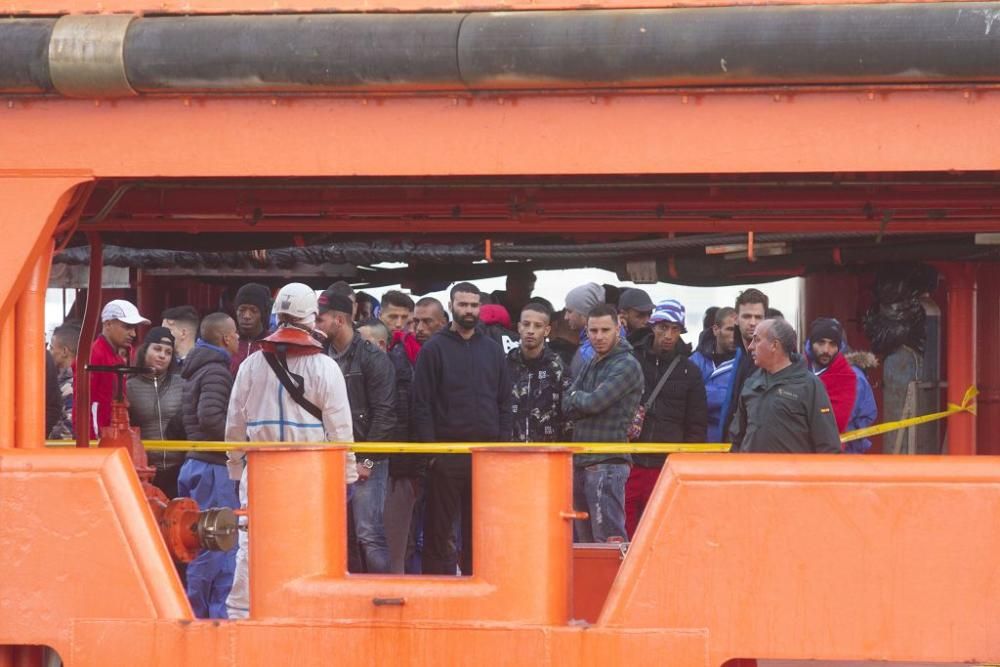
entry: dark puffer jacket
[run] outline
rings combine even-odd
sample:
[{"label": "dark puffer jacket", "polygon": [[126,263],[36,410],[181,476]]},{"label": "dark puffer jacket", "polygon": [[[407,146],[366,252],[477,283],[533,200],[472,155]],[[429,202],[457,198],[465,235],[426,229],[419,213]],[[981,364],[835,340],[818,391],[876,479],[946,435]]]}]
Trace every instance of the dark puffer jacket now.
[{"label": "dark puffer jacket", "polygon": [[[691,351],[691,345],[680,341],[675,348],[675,354],[659,355],[653,350],[654,334],[648,329],[648,334],[638,339],[634,354],[643,370],[644,384],[642,404],[646,402],[677,354],[682,356],[659,392],[653,404],[647,412],[639,441],[657,443],[701,443],[706,441],[707,421],[707,407],[705,387],[701,371],[689,358]],[[663,465],[666,454],[632,454],[634,465],[649,468],[658,468]]]},{"label": "dark puffer jacket", "polygon": [[568,424],[562,413],[562,396],[569,390],[570,382],[569,374],[562,360],[546,346],[538,359],[525,360],[520,348],[512,349],[507,356],[507,364],[513,387],[513,433],[512,442],[556,442],[565,441],[569,435]]},{"label": "dark puffer jacket", "polygon": [[[199,342],[189,354],[182,368],[181,375],[186,381],[182,395],[182,417],[187,440],[220,441],[225,440],[225,429],[229,399],[233,383],[233,376],[229,369],[230,358],[222,349]],[[226,464],[225,452],[188,452],[187,457],[212,463]]]}]

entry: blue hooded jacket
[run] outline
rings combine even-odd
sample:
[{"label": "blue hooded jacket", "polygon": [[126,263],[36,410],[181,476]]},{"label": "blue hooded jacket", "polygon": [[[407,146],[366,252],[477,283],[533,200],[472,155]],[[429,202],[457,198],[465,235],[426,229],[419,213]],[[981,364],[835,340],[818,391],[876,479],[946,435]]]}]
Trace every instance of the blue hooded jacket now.
[{"label": "blue hooded jacket", "polygon": [[702,337],[697,351],[689,358],[701,371],[705,387],[707,402],[707,415],[708,419],[707,440],[711,442],[721,442],[723,438],[721,422],[723,406],[727,401],[731,387],[731,383],[735,366],[735,356],[723,362],[717,366],[713,359],[713,353],[715,349],[715,338],[708,329],[709,335]]},{"label": "blue hooded jacket", "polygon": [[[856,352],[845,354],[857,379],[856,400],[846,430],[851,431],[871,426],[878,419],[878,410],[873,391],[864,370],[872,365],[874,356],[866,352]],[[866,453],[871,447],[871,441],[867,438],[845,442],[845,453]]]}]

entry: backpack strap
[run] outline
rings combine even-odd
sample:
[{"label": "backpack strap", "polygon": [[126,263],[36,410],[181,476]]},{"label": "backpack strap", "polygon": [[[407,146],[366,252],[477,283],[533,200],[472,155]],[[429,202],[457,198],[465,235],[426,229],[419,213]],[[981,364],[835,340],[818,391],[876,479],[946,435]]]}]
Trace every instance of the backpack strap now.
[{"label": "backpack strap", "polygon": [[649,412],[654,402],[667,380],[682,358],[680,354],[677,354],[672,361],[645,403],[644,402],[645,411]]},{"label": "backpack strap", "polygon": [[277,345],[275,353],[262,351],[263,356],[291,398],[311,415],[322,423],[323,419],[322,409],[304,397],[304,380],[302,376],[290,372],[287,366],[285,345]]}]

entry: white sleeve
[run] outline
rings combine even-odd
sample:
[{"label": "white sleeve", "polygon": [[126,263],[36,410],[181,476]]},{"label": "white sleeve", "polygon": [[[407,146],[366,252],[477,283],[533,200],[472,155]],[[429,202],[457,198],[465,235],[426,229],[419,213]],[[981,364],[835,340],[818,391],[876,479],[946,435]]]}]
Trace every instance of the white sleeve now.
[{"label": "white sleeve", "polygon": [[[353,425],[344,377],[337,363],[325,356],[331,363],[326,365],[330,370],[322,374],[324,380],[322,384],[323,390],[322,410],[324,427],[328,441],[335,442],[353,443]],[[352,451],[347,451],[345,458],[345,470],[346,482],[350,484],[357,481],[356,457]]]},{"label": "white sleeve", "polygon": [[353,425],[345,381],[338,365],[330,358],[331,363],[327,365],[330,370],[324,374],[322,409],[324,426],[328,441],[353,443]]},{"label": "white sleeve", "polygon": [[247,370],[248,365],[245,361],[239,368],[231,391],[227,414],[225,434],[225,440],[229,442],[247,442],[247,420],[245,408],[251,391],[250,382],[250,374]]}]

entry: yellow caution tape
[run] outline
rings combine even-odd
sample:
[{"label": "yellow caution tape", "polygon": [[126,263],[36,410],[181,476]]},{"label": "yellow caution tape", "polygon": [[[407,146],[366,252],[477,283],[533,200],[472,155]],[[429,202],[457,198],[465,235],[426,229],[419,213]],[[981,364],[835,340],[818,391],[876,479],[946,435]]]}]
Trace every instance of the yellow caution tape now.
[{"label": "yellow caution tape", "polygon": [[[679,453],[698,453],[729,452],[730,443],[471,443],[426,443],[380,442],[349,444],[349,450],[360,453],[389,454],[437,454],[470,453],[473,449],[492,448],[550,447],[571,450],[578,454]],[[275,448],[339,446],[339,443],[280,442],[228,442],[164,440],[144,441],[145,449],[152,451],[212,451],[221,452],[235,449],[252,450]],[[967,389],[960,405],[950,404],[946,410],[930,414],[876,425],[842,434],[840,440],[846,442],[874,436],[942,419],[961,412],[976,414],[975,399],[979,392],[973,385]],[[47,446],[74,446],[74,440],[47,440]],[[91,446],[96,446],[97,440],[91,440]]]},{"label": "yellow caution tape", "polygon": [[979,392],[975,386],[971,386],[966,390],[961,405],[949,404],[946,410],[925,415],[880,424],[844,433],[840,439],[842,443],[883,434],[889,432],[923,424],[946,418],[957,413],[966,412],[976,415],[976,408],[975,399]]},{"label": "yellow caution tape", "polygon": [[[514,442],[492,443],[426,443],[381,442],[348,444],[349,450],[360,453],[387,454],[436,454],[469,453],[474,449],[494,448],[549,447],[559,449],[570,449],[575,453],[585,454],[596,453],[636,453],[727,452],[731,446],[727,443],[528,443]],[[151,440],[142,442],[148,451],[208,451],[221,452],[238,449],[243,450],[278,449],[293,447],[308,447],[341,446],[340,443],[282,442],[230,442],[208,441]],[[73,446],[73,440],[51,440],[46,442],[50,446]],[[91,446],[96,446],[97,440],[91,442]]]}]

